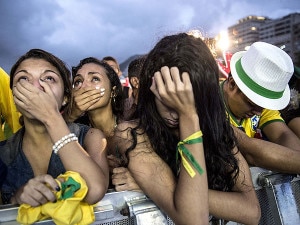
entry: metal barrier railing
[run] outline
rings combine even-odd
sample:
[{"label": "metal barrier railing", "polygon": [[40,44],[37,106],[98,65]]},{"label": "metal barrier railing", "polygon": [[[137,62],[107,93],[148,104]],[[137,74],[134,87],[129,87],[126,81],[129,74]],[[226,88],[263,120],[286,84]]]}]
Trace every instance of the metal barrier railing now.
[{"label": "metal barrier railing", "polygon": [[[253,183],[260,203],[262,216],[259,225],[291,225],[300,224],[300,179],[299,175],[282,174],[266,170],[256,167],[252,167],[251,171]],[[146,196],[143,193],[130,191],[116,192],[109,190],[101,201],[96,204],[94,208],[95,216],[95,220],[94,225],[144,225],[148,224],[155,225],[174,225],[173,221],[166,215]],[[18,211],[18,207],[14,205],[0,205],[0,225],[12,225],[17,224],[16,219]],[[35,223],[37,224],[50,225],[54,224],[52,220],[46,220]],[[228,222],[227,225],[238,225],[234,222]]]},{"label": "metal barrier railing", "polygon": [[[113,192],[109,191],[100,202],[97,203],[94,208],[95,220],[94,225],[143,225],[147,224],[160,225],[169,225],[174,224],[167,216],[163,214],[153,202],[143,194],[139,192],[128,191],[118,192]],[[17,224],[16,219],[18,211],[18,207],[14,205],[4,205],[0,207],[0,225],[12,225]],[[52,225],[55,223],[50,219],[35,223],[35,224]]]},{"label": "metal barrier railing", "polygon": [[259,225],[291,225],[300,224],[300,179],[299,175],[284,174],[276,172],[266,170],[259,168],[255,167],[251,169],[252,177],[253,181],[260,204],[261,208],[261,217]]}]

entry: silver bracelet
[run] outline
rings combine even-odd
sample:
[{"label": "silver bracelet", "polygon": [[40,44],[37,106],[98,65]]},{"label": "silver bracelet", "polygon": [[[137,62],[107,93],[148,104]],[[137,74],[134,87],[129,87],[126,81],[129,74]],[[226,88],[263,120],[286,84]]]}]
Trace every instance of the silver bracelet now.
[{"label": "silver bracelet", "polygon": [[69,143],[73,141],[78,141],[78,140],[77,136],[73,133],[71,133],[63,137],[59,140],[53,145],[52,149],[55,154],[58,154],[58,151],[64,146]]}]

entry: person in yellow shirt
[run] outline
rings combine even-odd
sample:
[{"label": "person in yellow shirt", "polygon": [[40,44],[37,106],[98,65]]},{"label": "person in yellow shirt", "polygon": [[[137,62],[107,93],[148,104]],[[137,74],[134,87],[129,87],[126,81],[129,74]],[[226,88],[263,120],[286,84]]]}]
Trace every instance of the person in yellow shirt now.
[{"label": "person in yellow shirt", "polygon": [[279,111],[288,105],[290,98],[290,91],[288,83],[294,71],[293,63],[288,54],[281,49],[273,45],[263,42],[254,42],[247,51],[243,51],[233,54],[230,64],[231,71],[227,79],[219,84],[225,105],[227,114],[232,125],[235,129],[236,134],[238,138],[238,145],[240,150],[250,165],[257,166],[281,172],[300,173],[300,140],[286,124]]},{"label": "person in yellow shirt", "polygon": [[9,86],[9,75],[0,67],[0,113],[1,118],[0,123],[1,128],[0,131],[0,141],[2,141],[8,138],[11,134],[16,132],[17,131],[18,131],[21,126],[19,122],[20,113],[18,112],[14,103],[13,96],[11,90]]}]

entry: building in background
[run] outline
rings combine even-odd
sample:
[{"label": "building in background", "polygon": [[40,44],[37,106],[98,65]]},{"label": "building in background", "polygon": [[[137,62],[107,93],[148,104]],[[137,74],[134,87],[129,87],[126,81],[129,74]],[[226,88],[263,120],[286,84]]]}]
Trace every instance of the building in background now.
[{"label": "building in background", "polygon": [[233,52],[242,51],[244,50],[253,43],[259,40],[259,32],[260,28],[265,22],[270,20],[270,19],[266,17],[256,16],[247,16],[247,17],[240,19],[237,24],[233,25],[228,28],[228,37],[231,42],[230,49]]},{"label": "building in background", "polygon": [[293,13],[295,14],[290,14],[279,19],[271,20],[267,21],[261,25],[259,35],[259,40],[275,45],[281,48],[290,55],[294,62],[300,63],[300,13]]},{"label": "building in background", "polygon": [[300,64],[300,13],[293,13],[277,19],[271,19],[266,17],[256,16],[249,16],[239,20],[238,23],[228,28],[228,36],[231,44],[228,50],[232,52],[240,51],[244,50],[254,42],[259,41],[263,41],[277,46],[281,48],[289,54],[295,64],[298,65]]},{"label": "building in background", "polygon": [[[226,31],[221,31],[215,38],[208,37],[204,37],[200,30],[190,30],[189,33],[195,36],[201,37],[209,47],[217,62],[220,70],[220,74],[221,78],[226,78],[230,69],[230,62],[232,54],[238,51],[246,50],[253,42],[262,41],[272,44],[281,48],[290,55],[295,65],[299,67],[300,65],[300,13],[293,13],[277,19],[271,19],[267,17],[259,16],[248,16],[239,20],[237,24],[228,27]],[[122,63],[120,65],[121,69],[125,78],[127,75],[127,68],[131,60],[132,60],[141,55],[136,54],[132,56]]]}]

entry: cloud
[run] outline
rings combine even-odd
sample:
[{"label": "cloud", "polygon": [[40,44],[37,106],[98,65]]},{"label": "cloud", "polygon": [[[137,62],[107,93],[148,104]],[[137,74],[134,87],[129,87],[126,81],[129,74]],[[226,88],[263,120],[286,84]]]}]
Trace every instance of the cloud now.
[{"label": "cloud", "polygon": [[0,17],[0,66],[8,71],[17,58],[32,48],[41,48],[51,52],[65,61],[71,66],[76,65],[83,57],[93,56],[101,58],[107,55],[112,55],[120,62],[124,61],[131,56],[137,54],[143,54],[149,51],[160,38],[171,33],[193,29],[200,29],[205,36],[212,36],[234,24],[240,19],[249,15],[260,15],[275,18],[281,17],[290,13],[300,11],[299,0],[274,0],[270,1],[250,0],[233,1],[229,0],[202,1],[194,0],[185,1],[179,0],[158,0],[154,1],[138,0],[115,0],[109,1],[87,0],[83,1],[79,0],[14,0],[10,1],[0,1],[1,12]]}]

